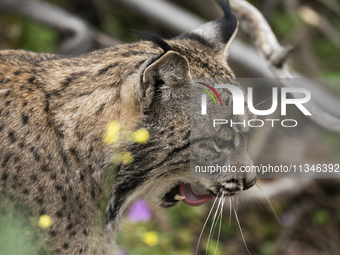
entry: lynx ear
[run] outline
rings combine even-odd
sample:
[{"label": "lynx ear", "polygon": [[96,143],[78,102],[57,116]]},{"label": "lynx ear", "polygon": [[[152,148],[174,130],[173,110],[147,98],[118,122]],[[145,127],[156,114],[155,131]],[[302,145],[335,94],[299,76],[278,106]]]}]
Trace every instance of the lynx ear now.
[{"label": "lynx ear", "polygon": [[142,74],[139,88],[142,99],[146,102],[146,106],[150,105],[156,90],[162,88],[163,91],[170,91],[174,91],[180,89],[183,85],[188,83],[189,79],[189,64],[186,58],[176,52],[171,50],[167,52],[163,55],[157,60],[147,67]]},{"label": "lynx ear", "polygon": [[231,11],[229,0],[217,0],[224,12],[224,17],[220,19],[204,24],[197,28],[189,32],[185,33],[178,37],[178,39],[185,38],[195,40],[207,46],[211,47],[213,51],[218,55],[222,56],[223,59],[226,59],[229,47],[235,36],[238,30],[238,21],[235,15]]}]

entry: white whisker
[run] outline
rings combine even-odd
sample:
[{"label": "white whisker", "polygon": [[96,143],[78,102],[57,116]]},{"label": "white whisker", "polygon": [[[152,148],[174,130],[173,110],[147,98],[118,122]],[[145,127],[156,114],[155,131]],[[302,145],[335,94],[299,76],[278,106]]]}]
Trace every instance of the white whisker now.
[{"label": "white whisker", "polygon": [[262,193],[266,199],[272,210],[276,218],[280,225],[282,225],[282,224],[272,204],[267,196],[263,191],[257,183],[256,185]]},{"label": "white whisker", "polygon": [[206,247],[207,247],[206,250],[206,255],[207,255],[208,251],[208,248],[212,232],[214,225],[216,219],[217,213],[221,204],[221,199],[220,197],[219,202],[216,209],[212,222],[212,225],[209,233],[208,240]]},{"label": "white whisker", "polygon": [[159,183],[161,179],[159,179],[150,191],[144,199],[143,202],[144,203],[149,196],[158,184]]},{"label": "white whisker", "polygon": [[[234,196],[236,197],[236,210],[238,210],[239,202],[239,197],[238,196]],[[235,208],[235,207],[234,206],[234,208]]]},{"label": "white whisker", "polygon": [[246,148],[248,146],[248,144],[247,146],[248,142],[243,132],[241,130],[240,132],[242,135],[245,141],[246,145]]},{"label": "white whisker", "polygon": [[247,205],[245,204],[243,199],[241,199],[241,201],[246,210],[249,211]]},{"label": "white whisker", "polygon": [[236,219],[239,227],[242,238],[246,249],[249,254],[250,255],[251,255],[250,251],[249,250],[245,241],[245,240],[241,227],[237,214],[235,208],[233,210],[235,214]]},{"label": "white whisker", "polygon": [[216,197],[211,208],[209,213],[204,224],[199,237],[196,249],[196,255],[198,254],[198,251],[199,245],[203,232],[208,221],[212,211],[216,202],[218,197],[216,195]]},{"label": "white whisker", "polygon": [[[142,203],[141,202],[137,209],[137,212],[140,207],[141,206],[145,203],[146,200],[152,192],[156,186],[157,186],[161,179],[159,179],[147,195],[143,200]],[[126,209],[127,203],[126,205],[123,209],[122,211],[124,211]]]},{"label": "white whisker", "polygon": [[229,205],[230,209],[229,220],[229,228],[231,224],[232,209],[232,206],[231,197],[229,197]]},{"label": "white whisker", "polygon": [[[213,227],[212,233],[214,233],[215,230],[219,220],[220,220],[220,216],[221,214],[219,211],[217,215],[216,221]],[[220,199],[222,203],[221,202],[221,206],[220,209],[223,210],[223,206],[222,208],[223,204],[223,200],[224,192],[223,192],[221,197]]]},{"label": "white whisker", "polygon": [[224,193],[223,191],[222,196],[222,202],[220,214],[219,219],[220,217],[220,221],[218,234],[216,246],[215,250],[214,255],[216,255],[217,250],[219,242],[221,229],[222,221],[223,214],[223,210],[225,199],[224,197],[223,199]]},{"label": "white whisker", "polygon": [[[263,212],[265,212],[263,208],[258,201],[256,197],[254,197],[255,200],[258,205],[262,211]],[[248,190],[247,190],[246,189],[247,193],[251,192]]]}]

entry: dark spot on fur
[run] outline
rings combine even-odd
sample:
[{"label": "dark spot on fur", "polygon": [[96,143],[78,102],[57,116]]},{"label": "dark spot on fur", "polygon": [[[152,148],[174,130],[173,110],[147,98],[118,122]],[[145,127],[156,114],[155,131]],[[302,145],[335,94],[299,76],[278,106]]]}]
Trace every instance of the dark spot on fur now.
[{"label": "dark spot on fur", "polygon": [[79,156],[76,150],[76,148],[71,148],[70,151],[71,155],[75,158],[76,162],[80,163],[78,162],[80,162]]},{"label": "dark spot on fur", "polygon": [[18,70],[13,73],[16,77],[17,76],[20,74],[20,71]]},{"label": "dark spot on fur", "polygon": [[91,193],[91,197],[94,199],[96,197],[96,193],[94,189],[92,189]]},{"label": "dark spot on fur", "polygon": [[27,115],[23,114],[22,115],[22,121],[23,125],[29,124],[28,123],[29,117]]},{"label": "dark spot on fur", "polygon": [[101,75],[102,75],[108,72],[109,70],[109,69],[117,67],[119,64],[120,63],[113,63],[115,64],[111,64],[108,66],[99,70],[98,74]]},{"label": "dark spot on fur", "polygon": [[7,83],[11,81],[10,79],[2,78],[1,80],[0,78],[0,83],[4,83],[3,84]]},{"label": "dark spot on fur", "polygon": [[97,110],[96,115],[98,115],[103,112],[104,109],[106,105],[106,103],[102,103],[99,109]]},{"label": "dark spot on fur", "polygon": [[62,151],[60,151],[60,154],[64,163],[67,165],[68,165],[68,158],[64,152]]},{"label": "dark spot on fur", "polygon": [[72,81],[72,77],[68,77],[63,81],[62,86],[65,87],[69,86],[69,85]]},{"label": "dark spot on fur", "polygon": [[36,198],[36,200],[41,206],[44,202],[45,201],[41,198]]},{"label": "dark spot on fur", "polygon": [[67,198],[66,195],[64,195],[61,197],[63,202],[66,202]]},{"label": "dark spot on fur", "polygon": [[63,243],[63,249],[68,249],[69,247],[69,243],[65,243],[64,245]]},{"label": "dark spot on fur", "polygon": [[[20,161],[20,157],[18,156],[17,155],[14,159],[14,162],[15,164],[19,162]],[[21,169],[21,168],[19,165],[17,168],[17,171],[20,171]]]},{"label": "dark spot on fur", "polygon": [[29,78],[28,77],[27,82],[32,84],[32,83],[37,79],[33,76]]},{"label": "dark spot on fur", "polygon": [[57,234],[57,232],[53,230],[49,232],[50,236],[55,237]]},{"label": "dark spot on fur", "polygon": [[11,94],[11,90],[8,90],[4,96],[5,98],[9,96]]},{"label": "dark spot on fur", "polygon": [[22,107],[26,107],[28,103],[25,101],[24,100]]},{"label": "dark spot on fur", "polygon": [[6,172],[2,174],[2,180],[5,181],[7,180],[8,176],[8,174]]},{"label": "dark spot on fur", "polygon": [[[49,112],[50,106],[49,102],[50,98],[50,94],[45,94],[45,112]],[[48,123],[49,125],[51,124],[49,123]]]},{"label": "dark spot on fur", "polygon": [[17,142],[15,141],[17,140],[15,136],[14,131],[10,131],[8,134],[8,138],[9,138],[11,143]]},{"label": "dark spot on fur", "polygon": [[84,176],[83,172],[80,172],[80,180],[83,181],[84,181]]},{"label": "dark spot on fur", "polygon": [[59,185],[56,185],[55,188],[58,192],[59,191],[63,188]]},{"label": "dark spot on fur", "polygon": [[114,88],[120,85],[122,83],[118,82],[114,82],[109,85],[111,86],[109,87]]},{"label": "dark spot on fur", "polygon": [[22,90],[22,91],[26,89],[26,86],[22,85],[21,87],[20,85],[20,90]]},{"label": "dark spot on fur", "polygon": [[57,212],[56,215],[58,218],[62,218],[63,216],[63,214],[61,210]]},{"label": "dark spot on fur", "polygon": [[33,154],[34,158],[37,162],[40,161],[40,156],[37,151],[37,149],[33,147],[31,147],[30,150]]},{"label": "dark spot on fur", "polygon": [[82,133],[78,131],[76,131],[76,135],[79,141],[83,140],[85,135]]},{"label": "dark spot on fur", "polygon": [[95,91],[91,91],[87,92],[83,92],[78,94],[77,97],[81,97],[89,95],[90,95]]},{"label": "dark spot on fur", "polygon": [[44,164],[41,166],[41,171],[46,172],[49,170],[48,166]]},{"label": "dark spot on fur", "polygon": [[24,142],[23,141],[18,144],[18,145],[20,148],[24,148],[25,146]]},{"label": "dark spot on fur", "polygon": [[25,195],[29,194],[29,190],[28,189],[24,189],[23,192],[23,194],[27,194]]},{"label": "dark spot on fur", "polygon": [[4,104],[7,106],[9,106],[10,105],[12,101],[8,101]]},{"label": "dark spot on fur", "polygon": [[2,167],[5,167],[11,158],[12,156],[12,154],[7,154],[5,157],[3,162],[2,163]]},{"label": "dark spot on fur", "polygon": [[66,227],[66,231],[67,229],[68,231],[72,229],[74,227],[72,226],[74,225],[70,224]]},{"label": "dark spot on fur", "polygon": [[37,181],[37,177],[34,173],[32,176],[31,174],[31,179],[33,182]]}]

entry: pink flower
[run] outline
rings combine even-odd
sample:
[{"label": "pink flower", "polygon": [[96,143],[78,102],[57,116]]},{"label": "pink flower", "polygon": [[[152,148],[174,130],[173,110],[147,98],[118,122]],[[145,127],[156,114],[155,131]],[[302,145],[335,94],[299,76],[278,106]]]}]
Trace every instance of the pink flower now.
[{"label": "pink flower", "polygon": [[131,222],[135,223],[141,221],[143,222],[148,221],[150,220],[152,215],[151,211],[144,200],[142,199],[141,199],[137,201],[131,206],[128,216],[128,218]]}]

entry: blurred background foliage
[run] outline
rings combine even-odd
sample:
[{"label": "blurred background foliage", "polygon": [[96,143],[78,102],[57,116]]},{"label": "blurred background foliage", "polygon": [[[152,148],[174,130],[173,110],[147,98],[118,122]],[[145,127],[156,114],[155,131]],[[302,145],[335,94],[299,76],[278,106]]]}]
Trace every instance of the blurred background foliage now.
[{"label": "blurred background foliage", "polygon": [[[340,63],[337,59],[340,55],[340,3],[336,0],[328,0],[324,1],[318,0],[290,0],[286,1],[274,0],[251,0],[250,2],[260,9],[271,25],[281,43],[293,45],[295,50],[290,58],[290,62],[294,68],[310,77],[340,77]],[[161,25],[146,18],[135,10],[127,10],[119,1],[107,0],[74,0],[70,1],[60,0],[50,0],[49,2],[66,10],[80,17],[101,31],[125,42],[137,41],[137,37],[132,33],[131,29],[154,31],[166,39],[177,35]],[[53,29],[24,18],[10,14],[1,13],[0,22],[0,48],[23,49],[41,52],[57,53],[58,48],[59,36]],[[327,36],[318,25],[312,25],[304,20],[302,8],[306,6],[316,11],[319,15],[327,20],[327,27],[338,35]],[[188,0],[182,1],[172,0],[177,4],[208,20],[217,17],[218,11],[207,12],[208,8],[203,8],[204,3],[196,4],[194,0]],[[213,1],[207,0],[205,5],[211,5]]]},{"label": "blurred background foliage", "polygon": [[[339,254],[340,246],[340,185],[334,181],[320,181],[296,196],[277,199],[273,203],[273,209],[280,216],[281,226],[269,204],[260,204],[255,201],[233,202],[238,208],[238,214],[245,240],[252,255],[284,254],[295,255]],[[336,0],[251,0],[250,2],[260,9],[269,22],[281,44],[291,44],[294,48],[288,63],[296,70],[308,77],[340,78],[340,3]],[[181,204],[166,210],[150,206],[152,213],[151,220],[132,223],[127,219],[119,234],[118,247],[114,254],[127,255],[172,254],[187,255],[195,253],[199,236],[212,204],[207,204],[196,208]],[[124,42],[131,42],[139,40],[130,29],[154,31],[166,39],[177,35],[174,32],[147,18],[137,11],[128,9],[118,1],[111,0],[50,0],[47,1],[80,17],[101,31]],[[0,12],[0,49],[22,49],[40,52],[58,53],[60,35],[55,30],[20,16]],[[9,219],[2,215],[0,221],[0,254],[18,254],[15,249],[11,252],[9,247],[32,247],[33,237],[26,236],[27,230],[18,223],[14,216]],[[247,254],[235,217],[232,213],[229,227],[229,210],[227,206],[224,211],[219,243],[216,254]],[[193,0],[173,0],[173,2],[208,20],[216,18],[221,13],[215,8],[211,8],[213,1]],[[199,245],[198,254],[215,254],[219,226],[214,229],[208,248],[206,245],[212,224],[209,219]],[[339,136],[327,131],[325,139],[332,147],[336,161],[340,159]],[[306,7],[316,12],[326,22],[312,23],[306,19]],[[340,86],[335,84],[328,89],[340,94]],[[238,38],[250,42],[248,38],[240,32]],[[31,248],[25,248],[32,255]]]}]

